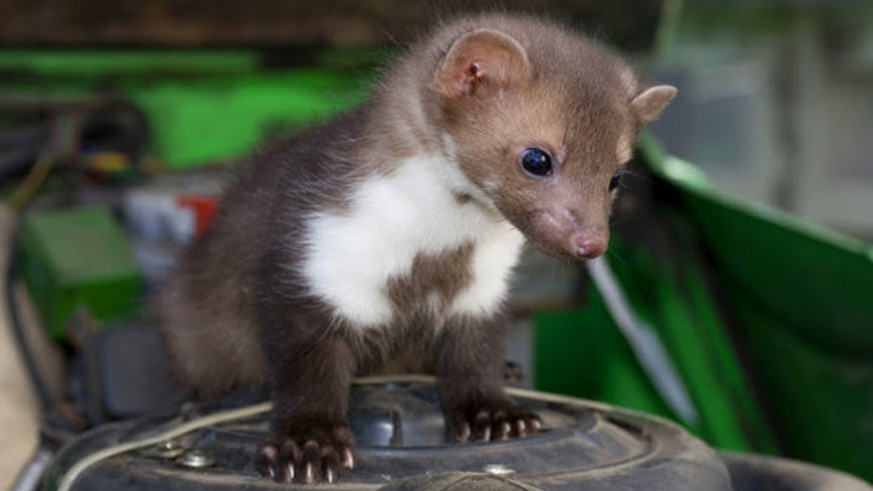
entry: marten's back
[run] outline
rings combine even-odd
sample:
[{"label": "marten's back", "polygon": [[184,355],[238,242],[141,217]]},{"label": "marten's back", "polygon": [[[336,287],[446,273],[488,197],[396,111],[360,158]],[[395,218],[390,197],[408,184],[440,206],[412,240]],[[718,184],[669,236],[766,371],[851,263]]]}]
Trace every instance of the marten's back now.
[{"label": "marten's back", "polygon": [[308,129],[254,156],[239,169],[239,173],[222,196],[219,212],[203,236],[195,240],[182,255],[176,271],[162,288],[153,306],[173,374],[179,383],[193,389],[202,396],[217,395],[239,386],[264,382],[267,372],[267,363],[263,350],[256,302],[263,268],[278,267],[293,269],[293,254],[282,264],[268,264],[270,251],[278,247],[291,251],[301,249],[303,218],[313,210],[340,203],[354,163],[336,157],[341,151],[338,145],[358,129],[360,114],[353,112],[341,116],[327,124]]}]

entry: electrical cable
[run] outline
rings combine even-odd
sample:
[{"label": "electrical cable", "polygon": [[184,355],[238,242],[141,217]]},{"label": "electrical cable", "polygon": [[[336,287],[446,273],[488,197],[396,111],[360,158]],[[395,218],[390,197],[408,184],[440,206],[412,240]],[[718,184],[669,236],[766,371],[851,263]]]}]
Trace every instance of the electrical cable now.
[{"label": "electrical cable", "polygon": [[18,211],[23,208],[26,203],[34,196],[48,175],[56,159],[47,151],[40,154],[30,171],[9,199],[9,205],[13,210]]},{"label": "electrical cable", "polygon": [[69,117],[70,121],[59,119],[49,122],[49,135],[43,148],[38,153],[35,161],[30,170],[7,201],[10,207],[16,212],[20,212],[36,193],[49,174],[54,164],[60,149],[69,148],[71,155],[75,148],[78,129],[77,125]]},{"label": "electrical cable", "polygon": [[28,345],[15,294],[15,284],[18,274],[17,270],[20,236],[20,228],[19,219],[22,210],[41,186],[52,167],[54,162],[52,141],[56,138],[49,138],[49,142],[39,156],[29,172],[7,202],[14,220],[8,244],[5,284],[5,295],[10,327],[32,384],[34,392],[38,399],[44,414],[48,413],[54,405],[48,387],[39,370],[34,356]]},{"label": "electrical cable", "polygon": [[86,470],[93,465],[101,461],[126,452],[149,446],[156,445],[200,428],[228,421],[245,418],[271,410],[272,403],[266,402],[257,405],[219,412],[191,420],[150,437],[111,446],[95,452],[80,460],[65,473],[58,486],[56,491],[69,491],[74,481]]}]

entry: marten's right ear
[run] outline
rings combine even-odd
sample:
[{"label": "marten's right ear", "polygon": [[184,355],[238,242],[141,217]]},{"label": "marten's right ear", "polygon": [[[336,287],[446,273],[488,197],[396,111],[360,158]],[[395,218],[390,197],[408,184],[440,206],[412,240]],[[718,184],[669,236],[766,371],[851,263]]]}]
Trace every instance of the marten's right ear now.
[{"label": "marten's right ear", "polygon": [[466,96],[486,97],[500,94],[513,87],[525,83],[530,77],[530,65],[525,49],[515,39],[500,31],[489,29],[478,29],[459,38],[451,47],[437,69],[431,88],[448,99]]},{"label": "marten's right ear", "polygon": [[635,114],[642,124],[647,124],[657,118],[657,117],[673,99],[677,93],[677,88],[667,85],[659,85],[647,89],[633,98],[631,104]]}]

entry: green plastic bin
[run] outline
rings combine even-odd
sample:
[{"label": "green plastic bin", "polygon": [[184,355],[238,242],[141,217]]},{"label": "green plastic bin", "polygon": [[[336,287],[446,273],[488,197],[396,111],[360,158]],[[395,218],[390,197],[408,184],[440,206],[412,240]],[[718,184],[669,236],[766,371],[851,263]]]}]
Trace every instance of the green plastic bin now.
[{"label": "green plastic bin", "polygon": [[[713,189],[695,167],[665,154],[653,140],[644,140],[640,160],[650,174],[637,181],[635,212],[631,218],[617,222],[608,260],[638,315],[652,326],[674,362],[700,416],[696,421],[680,421],[716,447],[782,454],[848,471],[873,480],[873,249],[861,241],[807,223],[771,208],[732,199]],[[596,289],[589,285],[586,306],[562,312],[542,312],[535,317],[536,388],[603,400],[679,419],[666,405],[612,321]]]}]

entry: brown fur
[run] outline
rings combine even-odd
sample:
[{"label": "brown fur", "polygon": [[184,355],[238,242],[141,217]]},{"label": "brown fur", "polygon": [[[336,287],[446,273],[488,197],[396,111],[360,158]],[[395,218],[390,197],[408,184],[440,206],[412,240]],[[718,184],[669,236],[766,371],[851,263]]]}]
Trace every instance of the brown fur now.
[{"label": "brown fur", "polygon": [[[398,312],[416,312],[421,310],[442,309],[451,302],[460,291],[469,284],[472,279],[470,268],[470,257],[473,251],[473,244],[466,244],[456,249],[447,251],[435,256],[418,255],[414,260],[410,272],[406,275],[389,279],[387,286],[388,295]],[[437,304],[430,301],[433,295]]]},{"label": "brown fur", "polygon": [[[507,399],[501,388],[503,326],[500,314],[448,318],[442,311],[472,280],[473,243],[433,255],[418,255],[408,275],[392,277],[384,287],[397,313],[388,325],[360,329],[338,315],[311,291],[300,269],[306,217],[315,212],[347,213],[354,190],[367,176],[392,174],[403,159],[417,155],[448,155],[477,189],[454,192],[456,206],[478,206],[512,223],[543,249],[556,254],[581,255],[580,244],[597,243],[594,255],[606,248],[608,217],[613,195],[609,183],[640,126],[663,109],[675,90],[644,91],[628,66],[606,55],[577,34],[556,25],[524,17],[485,15],[452,21],[415,46],[385,73],[366,104],[324,125],[305,132],[254,158],[224,195],[220,213],[206,235],[189,249],[157,303],[160,326],[178,379],[207,397],[240,385],[270,381],[275,399],[274,437],[262,450],[258,468],[279,480],[301,480],[306,465],[316,465],[314,479],[329,478],[350,455],[352,443],[345,419],[347,389],[352,376],[398,367],[427,369],[441,377],[441,394],[448,420],[461,440],[518,436],[534,430],[535,416]],[[519,153],[531,145],[545,149],[553,156],[554,174],[546,178],[531,177],[520,170]]]},{"label": "brown fur", "polygon": [[[630,103],[639,87],[626,64],[609,57],[579,36],[549,25],[499,18],[483,24],[489,29],[507,33],[520,41],[524,51],[515,53],[502,46],[493,64],[506,66],[515,79],[509,78],[499,69],[496,83],[506,85],[505,93],[496,98],[464,98],[459,101],[449,92],[450,103],[437,99],[433,101],[432,117],[443,124],[456,141],[465,171],[482,188],[489,179],[498,181],[490,196],[504,215],[544,249],[555,254],[566,254],[571,234],[579,230],[591,230],[605,241],[612,197],[608,191],[609,180],[624,163],[619,160],[620,147],[634,136],[639,126]],[[535,181],[517,173],[502,171],[516,164],[519,152],[532,145],[547,150],[555,160],[559,179]],[[553,228],[541,218],[545,212],[559,218],[567,209],[572,219]]]}]

